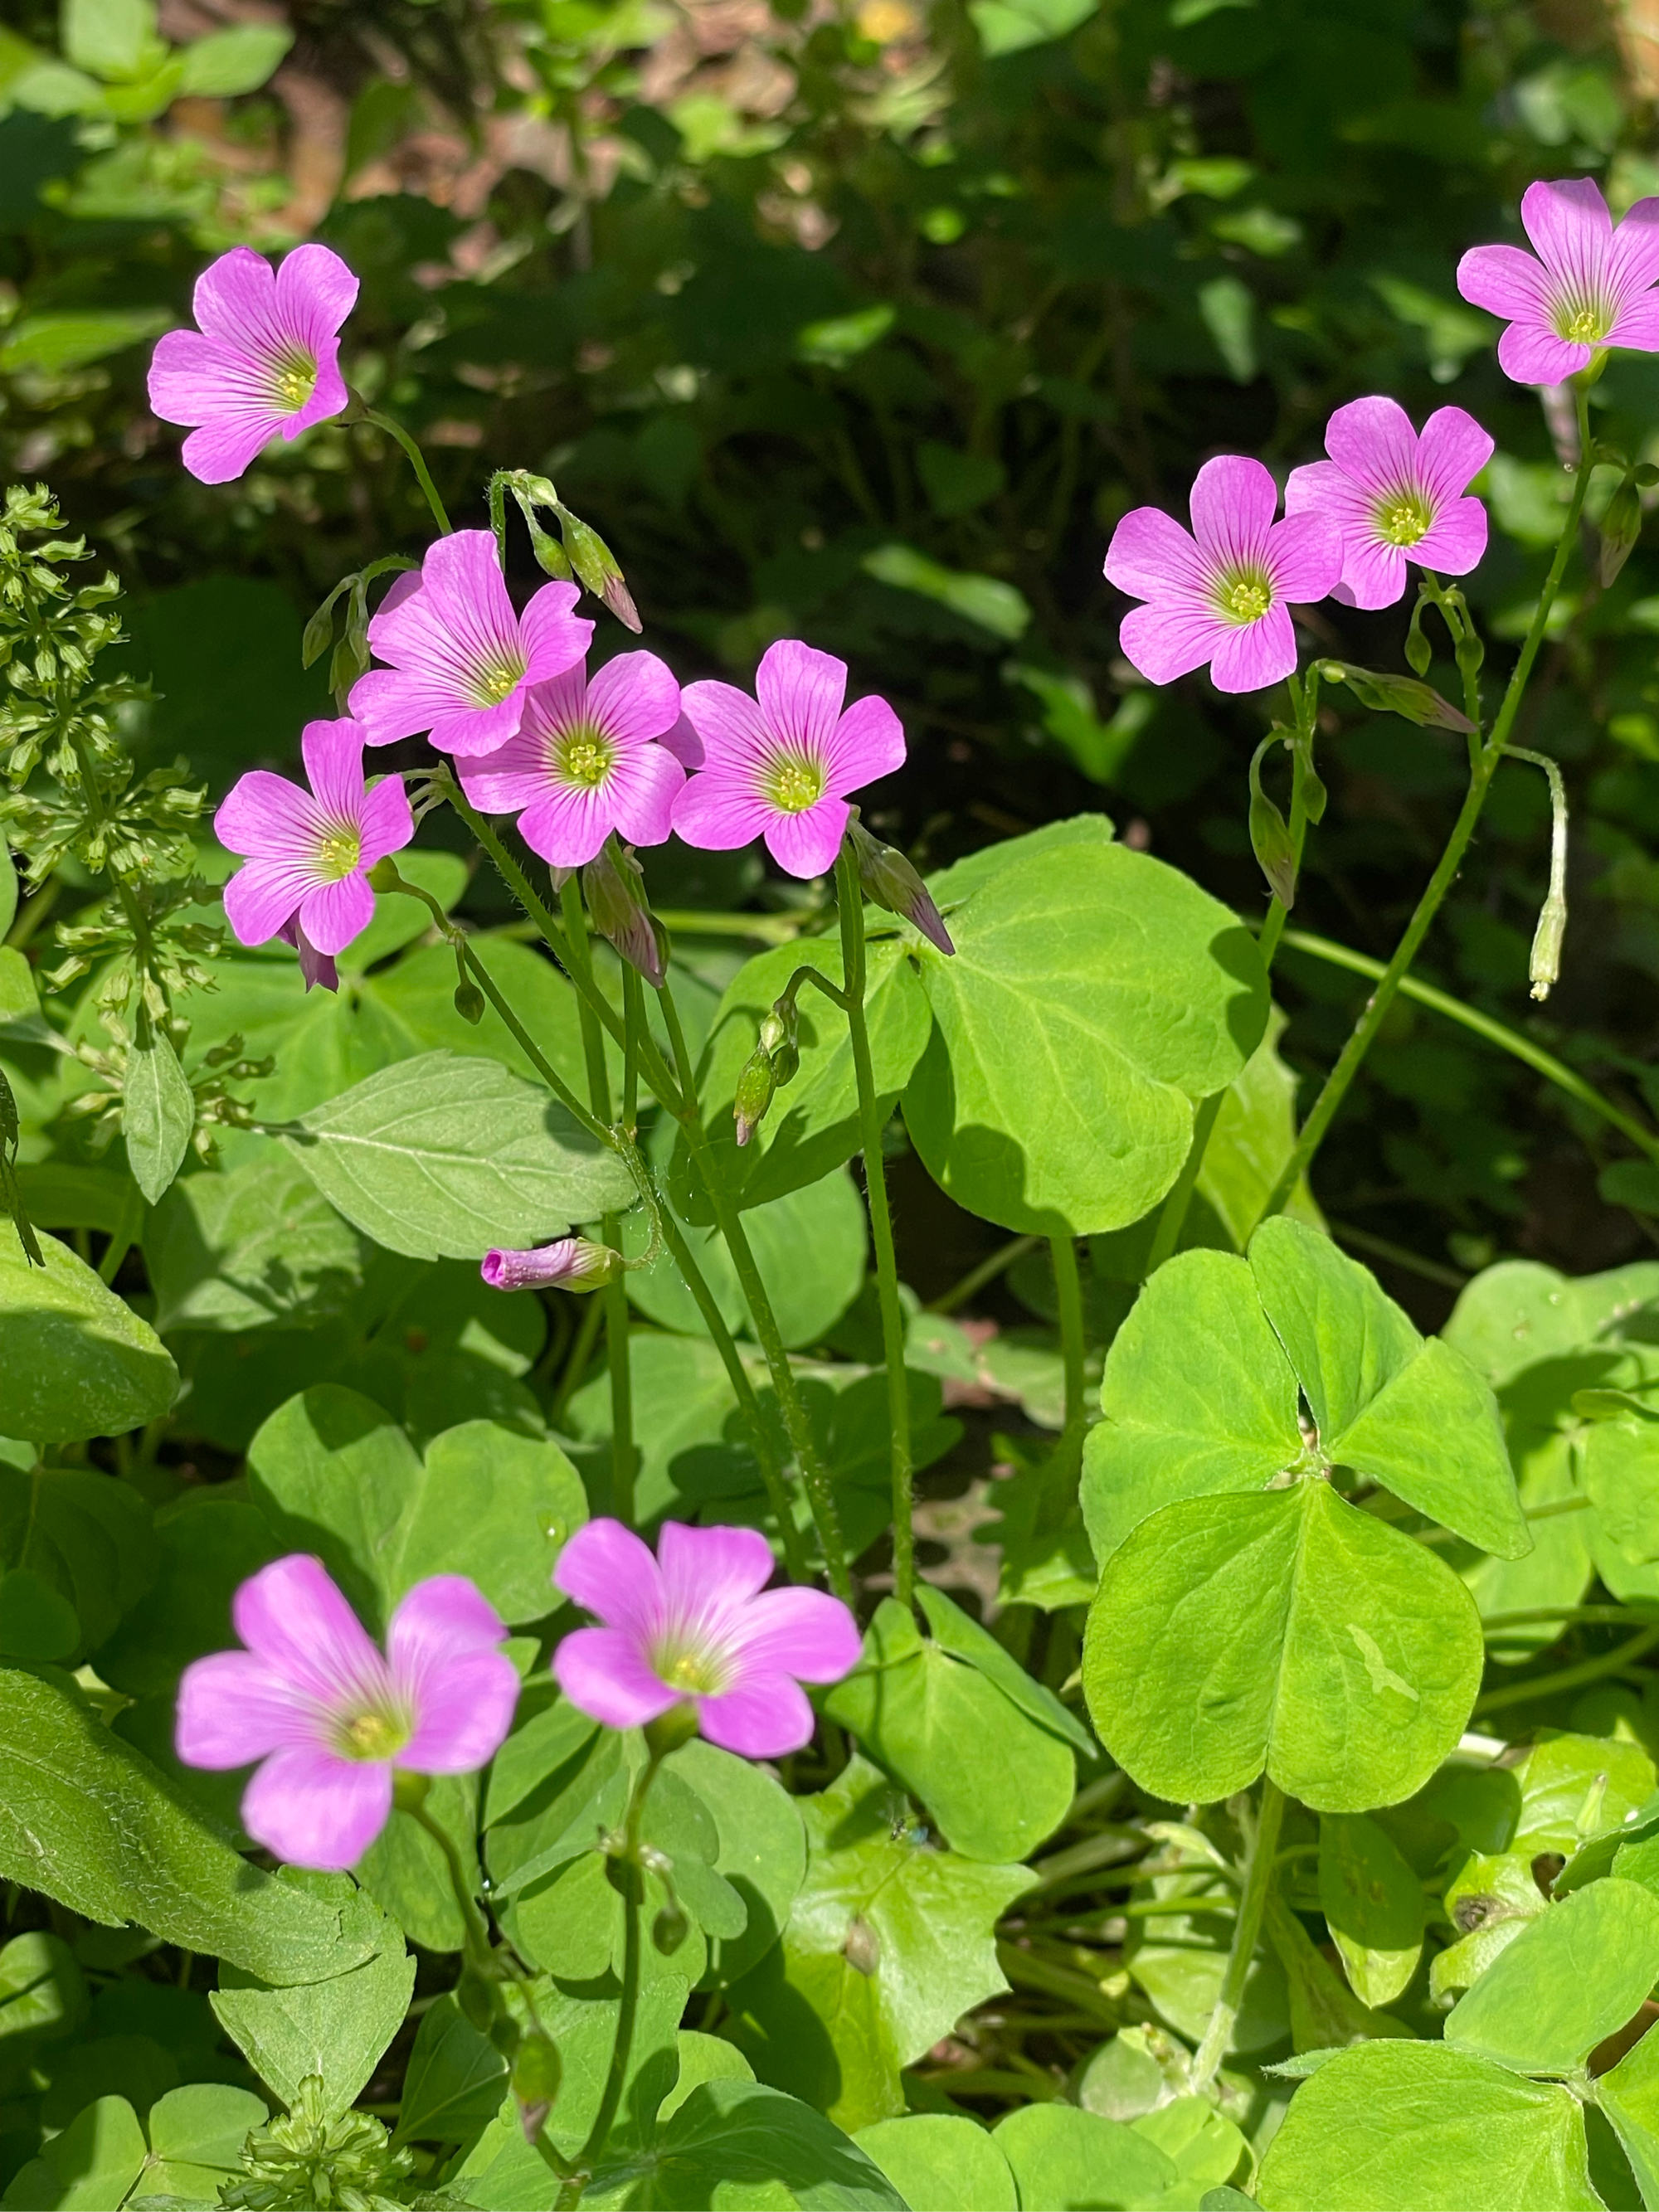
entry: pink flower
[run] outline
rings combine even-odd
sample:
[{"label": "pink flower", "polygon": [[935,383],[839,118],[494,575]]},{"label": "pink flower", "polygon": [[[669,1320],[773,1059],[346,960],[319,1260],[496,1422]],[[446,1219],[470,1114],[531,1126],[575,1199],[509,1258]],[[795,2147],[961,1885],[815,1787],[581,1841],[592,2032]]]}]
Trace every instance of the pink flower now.
[{"label": "pink flower", "polygon": [[1510,245],[1486,245],[1465,252],[1457,267],[1457,285],[1463,297],[1507,321],[1497,350],[1504,374],[1520,384],[1557,385],[1588,366],[1599,348],[1614,347],[1659,351],[1659,300],[1650,289],[1659,276],[1659,197],[1639,200],[1616,227],[1594,179],[1583,178],[1531,184],[1521,199],[1521,220],[1538,257]]},{"label": "pink flower", "polygon": [[319,1559],[297,1553],[276,1560],[241,1584],[232,1604],[234,1626],[246,1648],[195,1660],[180,1678],[175,1735],[178,1755],[187,1765],[221,1771],[261,1761],[242,1798],[241,1818],[249,1835],[288,1863],[337,1872],[354,1865],[383,1828],[392,1809],[394,1767],[428,1775],[471,1771],[489,1761],[507,1734],[518,1698],[518,1673],[499,1646],[507,1628],[472,1583],[462,1576],[437,1576],[418,1583],[401,1600],[391,1619],[386,1657],[370,1639]]},{"label": "pink flower", "polygon": [[519,732],[530,689],[561,674],[584,658],[594,624],[571,613],[580,594],[574,583],[552,581],[538,589],[520,615],[515,614],[497,562],[493,532],[465,530],[440,539],[429,548],[420,572],[398,578],[369,624],[367,637],[375,656],[390,665],[362,675],[350,694],[351,711],[367,725],[369,742],[378,745],[428,731],[434,745],[462,758],[494,752]]},{"label": "pink flower", "polygon": [[680,714],[680,687],[666,665],[651,653],[639,652],[614,658],[588,680],[580,664],[528,693],[518,732],[495,752],[465,761],[459,777],[469,801],[483,813],[520,813],[519,831],[532,848],[558,868],[581,866],[595,857],[613,830],[635,845],[661,844],[670,835],[674,799],[685,782],[685,771],[672,752],[657,741],[675,727]]},{"label": "pink flower", "polygon": [[596,1289],[615,1276],[621,1257],[613,1249],[580,1237],[569,1237],[540,1247],[520,1250],[491,1249],[480,1264],[481,1277],[488,1285],[506,1291],[552,1285],[575,1292]]},{"label": "pink flower", "polygon": [[199,329],[169,331],[156,344],[149,375],[149,402],[158,417],[179,425],[197,425],[181,448],[184,465],[203,483],[217,483],[238,478],[275,435],[291,441],[302,430],[344,410],[349,395],[338,368],[339,329],[357,300],[358,281],[338,255],[314,242],[295,248],[274,272],[268,260],[247,246],[237,246],[219,258],[197,279],[192,306]]},{"label": "pink flower", "polygon": [[[761,660],[757,676],[757,701],[723,682],[696,682],[683,691],[682,706],[703,757],[673,805],[673,829],[689,845],[714,851],[739,848],[760,835],[780,866],[802,879],[821,875],[833,867],[848,821],[848,796],[903,764],[906,746],[900,720],[886,701],[872,694],[842,711],[848,670],[840,659],[793,640],[774,643]],[[665,738],[684,761],[690,752],[683,730],[670,730]]]},{"label": "pink flower", "polygon": [[606,1624],[567,1634],[554,1656],[554,1672],[563,1692],[578,1709],[613,1729],[642,1726],[684,1701],[695,1705],[701,1734],[724,1748],[755,1759],[781,1757],[804,1746],[813,1734],[813,1713],[799,1682],[832,1683],[850,1671],[860,1655],[858,1627],[848,1607],[827,1594],[794,1586],[767,1591],[775,1563],[766,1539],[750,1528],[663,1524],[656,1559],[641,1540],[613,1520],[600,1518],[575,1532],[553,1572],[555,1585]]},{"label": "pink flower", "polygon": [[1343,540],[1337,525],[1323,514],[1301,513],[1274,523],[1278,494],[1271,473],[1255,459],[1229,455],[1211,459],[1199,470],[1191,493],[1192,537],[1162,510],[1146,506],[1125,514],[1114,532],[1103,567],[1107,578],[1122,592],[1149,603],[1131,611],[1120,627],[1121,647],[1131,664],[1153,684],[1164,684],[1208,663],[1217,690],[1234,694],[1267,688],[1294,671],[1297,653],[1288,605],[1316,601],[1329,593],[1342,572]]},{"label": "pink flower", "polygon": [[251,946],[293,932],[308,980],[335,987],[330,975],[307,963],[307,953],[331,957],[343,949],[368,924],[375,905],[366,872],[378,860],[408,845],[415,830],[402,779],[392,776],[367,789],[362,764],[366,732],[358,722],[343,720],[307,724],[301,741],[309,792],[270,771],[255,770],[241,776],[219,809],[213,825],[220,844],[247,861],[224,886],[224,908],[239,941]]},{"label": "pink flower", "polygon": [[1325,433],[1328,459],[1293,469],[1285,489],[1286,515],[1323,514],[1339,526],[1344,544],[1342,574],[1332,596],[1362,609],[1377,609],[1395,603],[1406,589],[1407,556],[1425,568],[1460,576],[1474,569],[1486,551],[1487,520],[1480,501],[1462,495],[1495,450],[1492,438],[1462,409],[1447,405],[1431,416],[1419,437],[1401,406],[1388,397],[1369,397],[1348,404],[1333,413]]}]

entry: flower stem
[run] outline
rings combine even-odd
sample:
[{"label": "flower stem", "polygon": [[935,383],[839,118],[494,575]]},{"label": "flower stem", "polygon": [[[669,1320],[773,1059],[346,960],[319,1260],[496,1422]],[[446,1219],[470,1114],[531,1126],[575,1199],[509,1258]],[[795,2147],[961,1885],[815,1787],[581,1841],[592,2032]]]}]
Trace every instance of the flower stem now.
[{"label": "flower stem", "polygon": [[445,535],[453,534],[453,526],[418,444],[395,420],[372,409],[365,408],[362,419],[387,433],[398,444],[409,459],[440,531]]},{"label": "flower stem", "polygon": [[914,1469],[905,1352],[905,1322],[900,1298],[895,1241],[882,1151],[883,1121],[876,1089],[865,1006],[867,967],[861,885],[850,842],[844,841],[836,860],[836,875],[845,1001],[858,1094],[866,1199],[872,1232],[890,1419],[895,1595],[901,1605],[911,1604],[915,1577],[912,1484]]},{"label": "flower stem", "polygon": [[1085,1339],[1081,1285],[1074,1240],[1068,1235],[1050,1239],[1050,1250],[1056,1286],[1064,1375],[1065,1434],[1080,1440],[1086,1423]]},{"label": "flower stem", "polygon": [[1274,1868],[1275,1856],[1286,1802],[1278,1787],[1264,1774],[1248,1864],[1220,1994],[1193,2065],[1189,2085],[1193,2093],[1201,2094],[1213,2081],[1229,2046],[1242,2007],[1245,1985],[1256,1947]]},{"label": "flower stem", "polygon": [[832,1589],[850,1606],[853,1595],[836,1499],[791,1365],[770,1299],[737,1209],[726,1188],[696,1104],[696,1073],[672,991],[665,982],[659,993],[687,1107],[679,1115],[696,1167],[742,1287],[778,1398],[790,1444],[799,1463]]},{"label": "flower stem", "polygon": [[1498,1687],[1476,1701],[1470,1722],[1482,1720],[1495,1711],[1581,1686],[1625,1669],[1659,1643],[1659,1625],[1650,1626],[1614,1649],[1545,1675]]},{"label": "flower stem", "polygon": [[1308,1169],[1375,1038],[1456,874],[1483,809],[1495,770],[1504,752],[1571,552],[1593,468],[1586,392],[1581,385],[1577,392],[1581,457],[1571,499],[1547,577],[1490,734],[1474,761],[1468,790],[1444,852],[1402,938],[1304,1125],[1299,1139],[1263,1208],[1263,1218],[1280,1211]]},{"label": "flower stem", "polygon": [[422,1803],[405,1804],[401,1808],[434,1840],[443,1857],[464,1928],[464,1954],[468,1966],[493,1984],[495,1974],[495,1960],[487,1924],[471,1891],[454,1840]]}]

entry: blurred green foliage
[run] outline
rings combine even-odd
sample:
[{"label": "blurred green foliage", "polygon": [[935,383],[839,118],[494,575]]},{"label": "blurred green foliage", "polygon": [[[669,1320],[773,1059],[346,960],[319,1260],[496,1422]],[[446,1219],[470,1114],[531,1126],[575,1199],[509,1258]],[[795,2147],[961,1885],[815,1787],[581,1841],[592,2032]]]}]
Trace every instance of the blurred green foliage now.
[{"label": "blurred green foliage", "polygon": [[[1316,453],[1328,410],[1363,392],[1392,392],[1417,416],[1455,399],[1493,430],[1492,550],[1469,596],[1496,640],[1519,636],[1566,495],[1561,419],[1497,371],[1490,320],[1459,301],[1452,271],[1468,244],[1514,234],[1514,203],[1534,174],[1597,173],[1619,210],[1659,185],[1652,124],[1659,52],[1595,0],[289,0],[285,28],[183,0],[15,5],[0,37],[0,462],[7,477],[50,473],[72,520],[113,551],[138,595],[132,665],[156,672],[150,753],[187,750],[217,787],[249,759],[281,760],[326,695],[298,665],[299,625],[341,574],[386,550],[418,550],[425,515],[399,456],[374,432],[325,425],[223,489],[197,485],[143,398],[148,340],[186,316],[194,272],[225,244],[325,237],[363,280],[345,361],[353,382],[422,436],[456,519],[477,523],[492,467],[544,470],[619,552],[654,644],[683,676],[747,672],[772,638],[805,634],[900,707],[913,752],[871,818],[928,862],[1091,805],[1253,915],[1264,897],[1245,836],[1246,766],[1274,699],[1220,700],[1200,678],[1156,696],[1123,663],[1100,558],[1115,519],[1140,501],[1179,501],[1208,453],[1256,451],[1279,471]],[[1526,1000],[1527,943],[1546,882],[1548,808],[1541,775],[1505,769],[1474,860],[1419,969],[1659,1111],[1651,1014],[1659,967],[1659,549],[1639,547],[1613,588],[1570,598],[1521,738],[1561,757],[1574,807],[1572,908],[1562,985],[1542,1011]],[[1445,1277],[1516,1249],[1582,1269],[1630,1256],[1659,1230],[1596,1193],[1645,1194],[1559,1097],[1429,1011],[1401,1005],[1320,1164],[1321,1194],[1338,1226],[1412,1249]],[[1295,923],[1385,957],[1437,853],[1463,783],[1455,738],[1368,720],[1346,702],[1326,715],[1322,766],[1334,804],[1312,846]],[[1291,950],[1280,963],[1292,1065],[1328,1066],[1364,987]],[[1625,356],[1594,392],[1599,432],[1659,459],[1659,362]],[[1396,665],[1406,611],[1355,616],[1328,602],[1312,619],[1322,645],[1359,663]],[[659,860],[663,902],[746,903],[751,881]]]}]

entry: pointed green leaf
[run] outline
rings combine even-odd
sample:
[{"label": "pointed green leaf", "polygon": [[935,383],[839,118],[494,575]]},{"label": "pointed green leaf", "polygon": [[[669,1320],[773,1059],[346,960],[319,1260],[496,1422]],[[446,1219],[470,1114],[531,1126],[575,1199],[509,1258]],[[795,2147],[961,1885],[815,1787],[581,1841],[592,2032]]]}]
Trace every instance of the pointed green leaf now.
[{"label": "pointed green leaf", "polygon": [[1602,2075],[1596,2084],[1597,2102],[1614,2128],[1636,2178],[1644,2206],[1659,2205],[1659,2039],[1644,2034],[1613,2069]]},{"label": "pointed green leaf", "polygon": [[1637,1417],[1596,1421],[1584,1435],[1579,1447],[1583,1487],[1594,1504],[1606,1536],[1637,1565],[1659,1561],[1659,1423]]},{"label": "pointed green leaf", "polygon": [[129,1166],[144,1199],[154,1206],[173,1184],[185,1158],[194,1127],[196,1101],[167,1033],[152,1026],[148,1013],[141,1011],[137,1036],[127,1056],[123,1093],[122,1125]]},{"label": "pointed green leaf", "polygon": [[398,2146],[413,2142],[463,2142],[489,2124],[507,2092],[507,2062],[492,2042],[465,2017],[453,1992],[441,1995],[422,2018],[406,2069],[395,2139]]}]

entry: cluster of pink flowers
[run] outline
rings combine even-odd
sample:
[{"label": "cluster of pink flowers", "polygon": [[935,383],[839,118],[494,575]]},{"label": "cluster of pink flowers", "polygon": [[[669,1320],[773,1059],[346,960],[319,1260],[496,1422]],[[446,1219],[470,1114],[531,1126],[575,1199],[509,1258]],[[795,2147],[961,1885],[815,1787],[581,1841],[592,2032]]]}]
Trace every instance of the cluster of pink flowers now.
[{"label": "cluster of pink flowers", "polygon": [[[356,1864],[390,1819],[398,1771],[428,1776],[473,1771],[495,1756],[513,1723],[520,1677],[501,1646],[507,1628],[474,1583],[459,1576],[437,1576],[414,1587],[392,1613],[382,1655],[319,1559],[297,1553],[276,1560],[240,1585],[232,1618],[243,1647],[193,1661],[180,1678],[174,1732],[179,1758],[198,1769],[227,1770],[259,1762],[241,1800],[242,1823],[252,1839],[289,1864],[338,1872]],[[641,1727],[684,1705],[708,1740],[749,1759],[779,1758],[805,1745],[815,1723],[800,1684],[839,1680],[859,1660],[857,1622],[839,1600],[809,1588],[766,1589],[776,1568],[769,1542],[755,1530],[664,1524],[658,1556],[617,1521],[599,1520],[578,1530],[564,1548],[553,1583],[605,1624],[566,1634],[555,1656],[556,1677],[572,1705],[617,1729]]]}]

